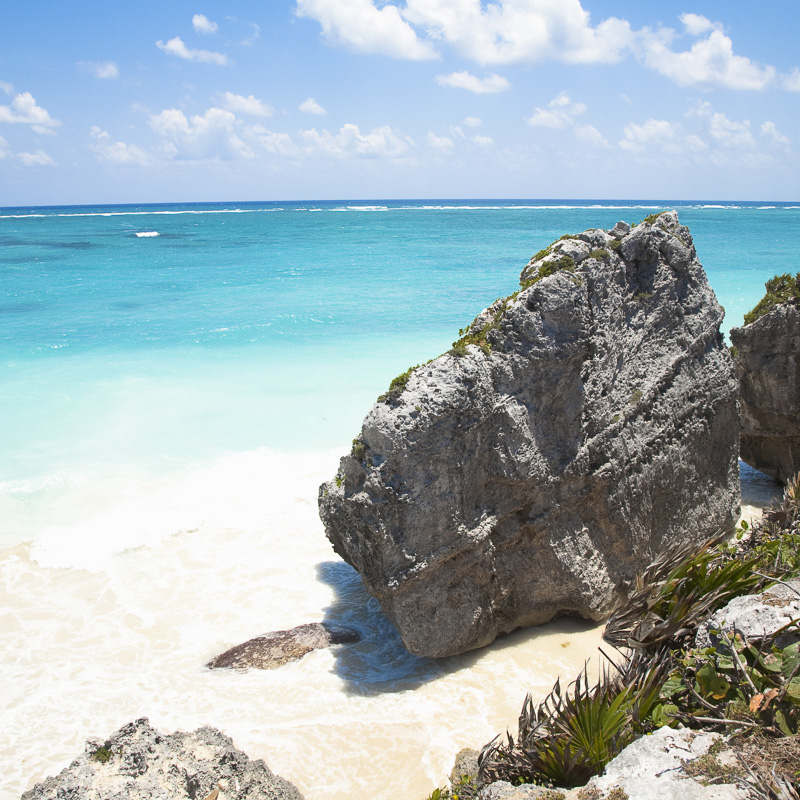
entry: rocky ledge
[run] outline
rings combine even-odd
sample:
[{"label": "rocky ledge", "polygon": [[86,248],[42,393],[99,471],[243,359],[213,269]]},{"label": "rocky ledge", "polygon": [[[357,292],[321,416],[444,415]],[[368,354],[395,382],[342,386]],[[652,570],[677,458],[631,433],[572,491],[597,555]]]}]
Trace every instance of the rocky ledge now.
[{"label": "rocky ledge", "polygon": [[450,352],[399,377],[368,413],[350,454],[342,458],[337,476],[320,488],[320,514],[335,551],[356,568],[413,653],[439,658],[484,646],[501,634],[567,613],[598,620],[654,555],[676,542],[702,542],[720,528],[732,530],[739,504],[737,388],[731,359],[718,332],[723,315],[695,253],[691,235],[673,212],[664,212],[632,228],[625,223],[564,238],[535,256],[522,272],[521,290],[494,303],[476,318]]},{"label": "rocky ledge", "polygon": [[23,800],[256,800],[303,800],[303,796],[291,783],[273,774],[262,760],[250,760],[246,754],[236,748],[231,739],[212,727],[204,727],[190,733],[161,734],[144,717],[123,727],[106,740],[87,741],[85,753],[57,776],[49,778],[21,796]]}]

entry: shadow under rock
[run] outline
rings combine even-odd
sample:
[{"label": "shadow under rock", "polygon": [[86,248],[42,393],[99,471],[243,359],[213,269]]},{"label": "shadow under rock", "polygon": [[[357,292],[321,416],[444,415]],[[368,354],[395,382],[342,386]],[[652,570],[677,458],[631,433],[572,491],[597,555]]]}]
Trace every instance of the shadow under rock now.
[{"label": "shadow under rock", "polygon": [[542,636],[552,634],[555,628],[565,633],[580,633],[595,627],[597,623],[573,617],[563,617],[545,625],[518,630],[499,638],[488,647],[455,656],[437,659],[417,656],[407,651],[395,626],[382,611],[377,600],[368,594],[357,571],[343,561],[326,561],[316,566],[318,579],[331,587],[335,595],[332,604],[325,609],[324,623],[334,626],[355,629],[362,636],[359,642],[331,648],[335,659],[334,671],[342,680],[349,693],[361,695],[390,693],[414,689],[438,678],[473,666],[489,649],[497,651],[516,646]]}]

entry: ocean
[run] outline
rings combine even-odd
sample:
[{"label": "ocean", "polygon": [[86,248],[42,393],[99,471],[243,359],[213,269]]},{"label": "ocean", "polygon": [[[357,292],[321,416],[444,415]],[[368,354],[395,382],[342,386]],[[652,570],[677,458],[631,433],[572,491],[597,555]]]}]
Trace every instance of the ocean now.
[{"label": "ocean", "polygon": [[[724,330],[740,324],[773,274],[800,271],[800,205],[756,203],[478,201],[238,203],[0,209],[0,417],[4,420],[0,462],[0,700],[2,800],[11,799],[68,764],[89,737],[103,737],[142,715],[164,731],[214,725],[313,799],[424,797],[445,779],[458,749],[479,746],[515,722],[526,691],[543,697],[559,674],[570,679],[596,650],[601,629],[572,619],[508,636],[482,651],[436,662],[410,656],[353,571],[332,553],[315,511],[318,483],[332,476],[367,410],[395,375],[448,349],[466,323],[497,297],[513,292],[527,259],[559,236],[675,208],[694,236],[696,249],[726,314]],[[203,665],[217,653],[258,634],[323,619],[353,625],[364,634],[361,644],[317,652],[276,671],[210,672]],[[746,470],[748,491],[768,498],[775,486]]]}]

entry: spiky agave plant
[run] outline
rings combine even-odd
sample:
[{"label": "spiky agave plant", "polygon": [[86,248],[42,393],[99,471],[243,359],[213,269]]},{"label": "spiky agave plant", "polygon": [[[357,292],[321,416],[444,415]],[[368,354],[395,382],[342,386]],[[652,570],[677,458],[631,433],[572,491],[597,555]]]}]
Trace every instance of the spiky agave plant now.
[{"label": "spiky agave plant", "polygon": [[664,656],[646,659],[637,654],[624,660],[621,668],[608,660],[595,684],[590,683],[587,667],[564,692],[559,679],[550,693],[541,703],[535,704],[529,694],[525,699],[520,716],[517,739],[508,733],[505,742],[495,739],[484,747],[479,757],[479,785],[503,779],[512,783],[534,783],[546,786],[571,787],[584,785],[593,775],[599,774],[610,760],[648,728],[648,717],[659,699],[659,691],[668,671],[669,657],[665,651]]}]

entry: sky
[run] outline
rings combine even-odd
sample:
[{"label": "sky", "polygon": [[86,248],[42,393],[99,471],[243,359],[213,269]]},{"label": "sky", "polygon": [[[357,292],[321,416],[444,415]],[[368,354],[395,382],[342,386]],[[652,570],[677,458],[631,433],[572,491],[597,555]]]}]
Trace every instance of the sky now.
[{"label": "sky", "polygon": [[259,0],[140,0],[136,3],[34,0],[3,4],[0,19],[0,206],[106,203],[360,199],[642,199],[800,201],[800,2],[796,0],[660,0]]}]

